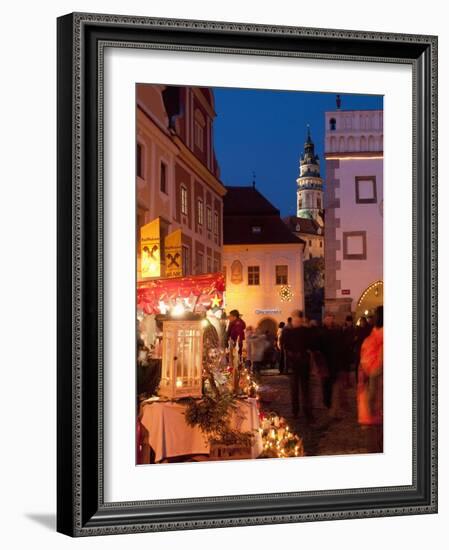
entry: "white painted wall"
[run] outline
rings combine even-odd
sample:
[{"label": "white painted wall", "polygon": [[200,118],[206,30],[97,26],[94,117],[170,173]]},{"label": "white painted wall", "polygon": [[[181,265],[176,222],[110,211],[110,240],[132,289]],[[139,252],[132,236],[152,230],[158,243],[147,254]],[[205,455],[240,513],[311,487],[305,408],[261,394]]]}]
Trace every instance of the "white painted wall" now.
[{"label": "white painted wall", "polygon": [[[337,261],[341,261],[341,269],[337,271],[337,277],[341,282],[341,288],[337,293],[337,297],[348,297],[348,295],[342,295],[341,289],[350,289],[350,296],[353,300],[352,307],[353,311],[361,294],[372,282],[383,279],[383,219],[381,212],[380,204],[383,199],[383,159],[353,159],[351,160],[340,160],[340,167],[336,170],[335,177],[340,180],[340,186],[336,190],[336,197],[340,199],[340,208],[336,209],[336,215],[340,220],[340,226],[337,230],[337,239],[341,244],[340,250],[337,251]],[[344,260],[343,255],[343,232],[366,231],[367,237],[367,260]],[[377,203],[359,204],[355,201],[355,176],[376,176]]]},{"label": "white painted wall", "polygon": [[[304,309],[304,295],[302,271],[302,245],[290,244],[279,244],[275,245],[223,245],[223,264],[226,268],[227,277],[226,284],[226,311],[238,309],[247,325],[257,326],[262,319],[269,317],[277,322],[286,321],[293,309]],[[279,295],[281,286],[275,284],[275,265],[288,265],[288,283],[291,287],[294,295],[291,302],[282,302]],[[231,266],[234,260],[239,260],[243,267],[243,281],[237,285],[231,282]],[[260,265],[260,285],[247,285],[247,267]],[[263,313],[262,310],[278,310],[275,312]]]}]

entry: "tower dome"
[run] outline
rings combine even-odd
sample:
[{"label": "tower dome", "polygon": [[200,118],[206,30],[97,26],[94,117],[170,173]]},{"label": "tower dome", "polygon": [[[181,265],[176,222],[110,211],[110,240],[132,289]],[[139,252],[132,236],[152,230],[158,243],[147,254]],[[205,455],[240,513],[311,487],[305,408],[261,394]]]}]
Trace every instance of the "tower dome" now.
[{"label": "tower dome", "polygon": [[312,140],[309,125],[307,126],[307,136],[304,146],[304,150],[300,157],[299,170],[299,176],[296,181],[297,183],[297,217],[302,218],[310,218],[320,222],[320,224],[322,220],[323,202],[323,181],[320,175],[319,158],[315,151],[315,146]]}]

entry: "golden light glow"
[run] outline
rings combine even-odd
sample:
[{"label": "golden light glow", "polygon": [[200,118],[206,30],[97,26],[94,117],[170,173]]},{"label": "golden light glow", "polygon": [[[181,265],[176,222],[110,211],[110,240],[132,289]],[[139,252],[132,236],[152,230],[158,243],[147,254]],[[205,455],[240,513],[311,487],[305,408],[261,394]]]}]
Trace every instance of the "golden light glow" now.
[{"label": "golden light glow", "polygon": [[379,159],[383,159],[383,155],[381,156],[333,156],[332,154],[329,156],[326,155],[326,159],[333,160],[364,160]]},{"label": "golden light glow", "polygon": [[372,289],[376,289],[378,287],[382,285],[383,287],[383,281],[375,281],[377,282],[373,283],[365,289],[360,298],[357,305],[360,306],[362,302],[366,296]]},{"label": "golden light glow", "polygon": [[172,316],[176,317],[180,317],[184,314],[185,310],[185,309],[182,303],[177,303],[174,307],[171,312]]}]

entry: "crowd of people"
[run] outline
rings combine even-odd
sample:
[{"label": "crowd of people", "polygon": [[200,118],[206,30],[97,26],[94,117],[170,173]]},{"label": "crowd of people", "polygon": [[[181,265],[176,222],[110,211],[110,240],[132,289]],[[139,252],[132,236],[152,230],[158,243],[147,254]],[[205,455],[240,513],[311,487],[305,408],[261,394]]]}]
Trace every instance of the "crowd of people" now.
[{"label": "crowd of people", "polygon": [[309,422],[314,421],[311,391],[311,373],[313,368],[320,380],[323,405],[337,418],[347,389],[351,384],[356,383],[356,391],[358,422],[363,425],[381,425],[383,420],[383,307],[379,306],[372,318],[361,317],[355,325],[352,316],[348,315],[342,325],[336,324],[333,313],[327,313],[321,324],[314,320],[308,320],[300,310],[295,310],[285,323],[280,323],[276,334],[246,326],[238,311],[234,310],[230,312],[226,338],[227,345],[234,350],[235,361],[242,360],[242,353],[245,341],[246,356],[245,360],[256,376],[260,376],[261,370],[267,367],[278,368],[280,373],[290,375],[291,402],[292,414],[297,417],[301,410]]}]

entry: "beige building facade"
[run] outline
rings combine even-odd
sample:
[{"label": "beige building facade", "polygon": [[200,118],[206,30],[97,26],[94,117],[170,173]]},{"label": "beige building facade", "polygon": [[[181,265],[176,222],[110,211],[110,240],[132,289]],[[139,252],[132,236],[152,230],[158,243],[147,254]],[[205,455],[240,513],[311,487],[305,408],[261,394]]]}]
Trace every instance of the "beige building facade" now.
[{"label": "beige building facade", "polygon": [[246,324],[275,333],[279,322],[287,320],[293,309],[304,309],[303,251],[305,243],[293,234],[282,220],[279,211],[253,186],[244,187],[227,187],[227,193],[224,199],[224,231],[223,264],[226,281],[226,311],[236,309],[241,313]]}]

